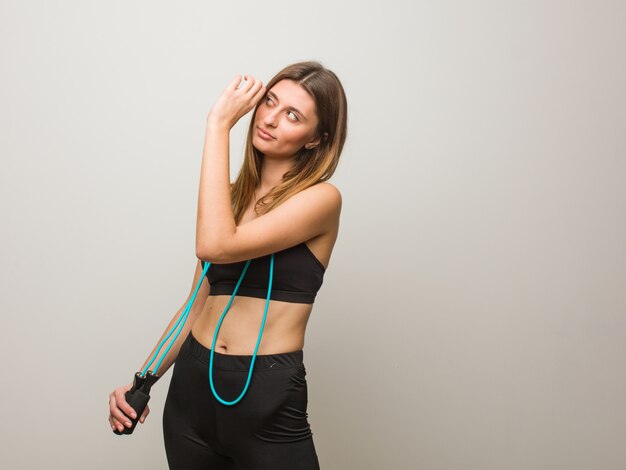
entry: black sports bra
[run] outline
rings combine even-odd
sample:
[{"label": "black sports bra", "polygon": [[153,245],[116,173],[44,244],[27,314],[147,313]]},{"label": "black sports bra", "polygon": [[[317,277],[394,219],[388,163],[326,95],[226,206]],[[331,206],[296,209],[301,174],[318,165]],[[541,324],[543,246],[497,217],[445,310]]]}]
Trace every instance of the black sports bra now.
[{"label": "black sports bra", "polygon": [[[310,250],[305,241],[299,244],[278,252],[274,253],[274,272],[270,299],[296,303],[313,303],[317,293],[322,285],[325,268]],[[237,291],[237,295],[248,297],[267,298],[270,267],[270,254],[252,260]],[[231,295],[245,265],[246,261],[221,264],[211,263],[206,275],[210,285],[209,295]],[[206,264],[203,260],[203,269]]]}]

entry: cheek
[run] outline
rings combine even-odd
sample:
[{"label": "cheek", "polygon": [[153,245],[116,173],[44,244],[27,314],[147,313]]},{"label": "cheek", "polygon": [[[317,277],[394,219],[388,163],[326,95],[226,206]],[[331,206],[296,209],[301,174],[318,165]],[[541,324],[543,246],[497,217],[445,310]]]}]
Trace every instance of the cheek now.
[{"label": "cheek", "polygon": [[301,128],[297,128],[293,127],[291,128],[287,127],[283,129],[280,135],[281,139],[285,144],[290,146],[299,147],[303,145],[308,141],[308,133]]},{"label": "cheek", "polygon": [[262,123],[264,114],[261,109],[262,108],[259,108],[256,113],[254,120],[254,124],[256,125],[260,125]]}]

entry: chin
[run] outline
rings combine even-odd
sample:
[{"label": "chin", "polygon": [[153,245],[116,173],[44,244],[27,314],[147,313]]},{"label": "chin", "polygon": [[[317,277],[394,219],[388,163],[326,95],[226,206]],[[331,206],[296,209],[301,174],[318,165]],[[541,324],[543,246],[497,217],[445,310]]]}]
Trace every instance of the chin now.
[{"label": "chin", "polygon": [[265,141],[257,136],[253,136],[252,141],[252,145],[259,150],[265,147],[266,147],[266,141]]}]

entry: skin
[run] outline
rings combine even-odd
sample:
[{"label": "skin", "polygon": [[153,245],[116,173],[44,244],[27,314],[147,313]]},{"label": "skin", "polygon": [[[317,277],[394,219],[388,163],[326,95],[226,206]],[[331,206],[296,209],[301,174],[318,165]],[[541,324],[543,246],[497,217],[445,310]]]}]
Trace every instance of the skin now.
[{"label": "skin", "polygon": [[[324,136],[316,135],[317,118],[315,102],[305,89],[291,80],[281,80],[267,93],[261,82],[250,76],[245,76],[246,81],[237,89],[241,77],[237,75],[219,98],[208,115],[204,159],[209,160],[222,150],[224,137],[235,124],[261,100],[254,122],[253,145],[264,155],[260,183],[254,192],[257,199],[268,193],[292,165],[296,152],[304,146],[315,147]],[[251,201],[238,225],[229,231],[228,217],[212,217],[211,220],[227,219],[212,238],[208,235],[197,239],[198,258],[217,263],[229,263],[258,257],[287,248],[303,241],[323,266],[328,267],[332,252],[338,233],[341,208],[341,194],[335,186],[325,181],[303,190],[267,214],[259,216],[252,211],[255,201]],[[266,321],[257,354],[276,354],[303,349],[307,324],[314,304],[294,303],[270,300]],[[252,355],[257,341],[266,299],[236,296],[221,324],[214,350],[224,354]],[[209,282],[204,279],[181,335],[159,368],[161,377],[174,362],[181,345],[189,330],[200,343],[211,349],[216,326],[231,295],[209,296]],[[124,393],[132,384],[115,389],[110,395],[110,426],[119,430],[133,411],[124,398]],[[197,260],[191,292],[199,282],[202,275],[202,264]],[[273,136],[272,140],[262,139],[258,133],[258,127],[262,127]],[[188,298],[167,327],[162,337],[169,331],[192,294]],[[204,185],[212,187],[222,183],[224,188],[228,181],[205,182],[201,181],[201,192]],[[147,406],[139,422],[144,422],[150,410]],[[205,171],[211,174],[220,173],[208,167]],[[205,164],[221,165],[212,160]],[[212,242],[202,240],[220,240],[220,244]],[[225,201],[225,192],[218,195]],[[207,201],[220,200],[215,196]],[[217,146],[221,137],[222,147]]]}]

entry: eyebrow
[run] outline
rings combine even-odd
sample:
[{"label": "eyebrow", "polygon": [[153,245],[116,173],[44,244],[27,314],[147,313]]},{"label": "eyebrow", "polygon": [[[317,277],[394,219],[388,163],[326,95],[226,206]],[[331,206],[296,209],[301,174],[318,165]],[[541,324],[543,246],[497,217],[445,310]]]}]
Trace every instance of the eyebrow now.
[{"label": "eyebrow", "polygon": [[[289,106],[289,109],[292,109],[302,116],[304,119],[308,121],[308,119],[301,111],[296,108],[292,106]],[[277,96],[274,92],[270,91],[268,91],[267,94],[272,96],[278,102],[280,102]]]}]

